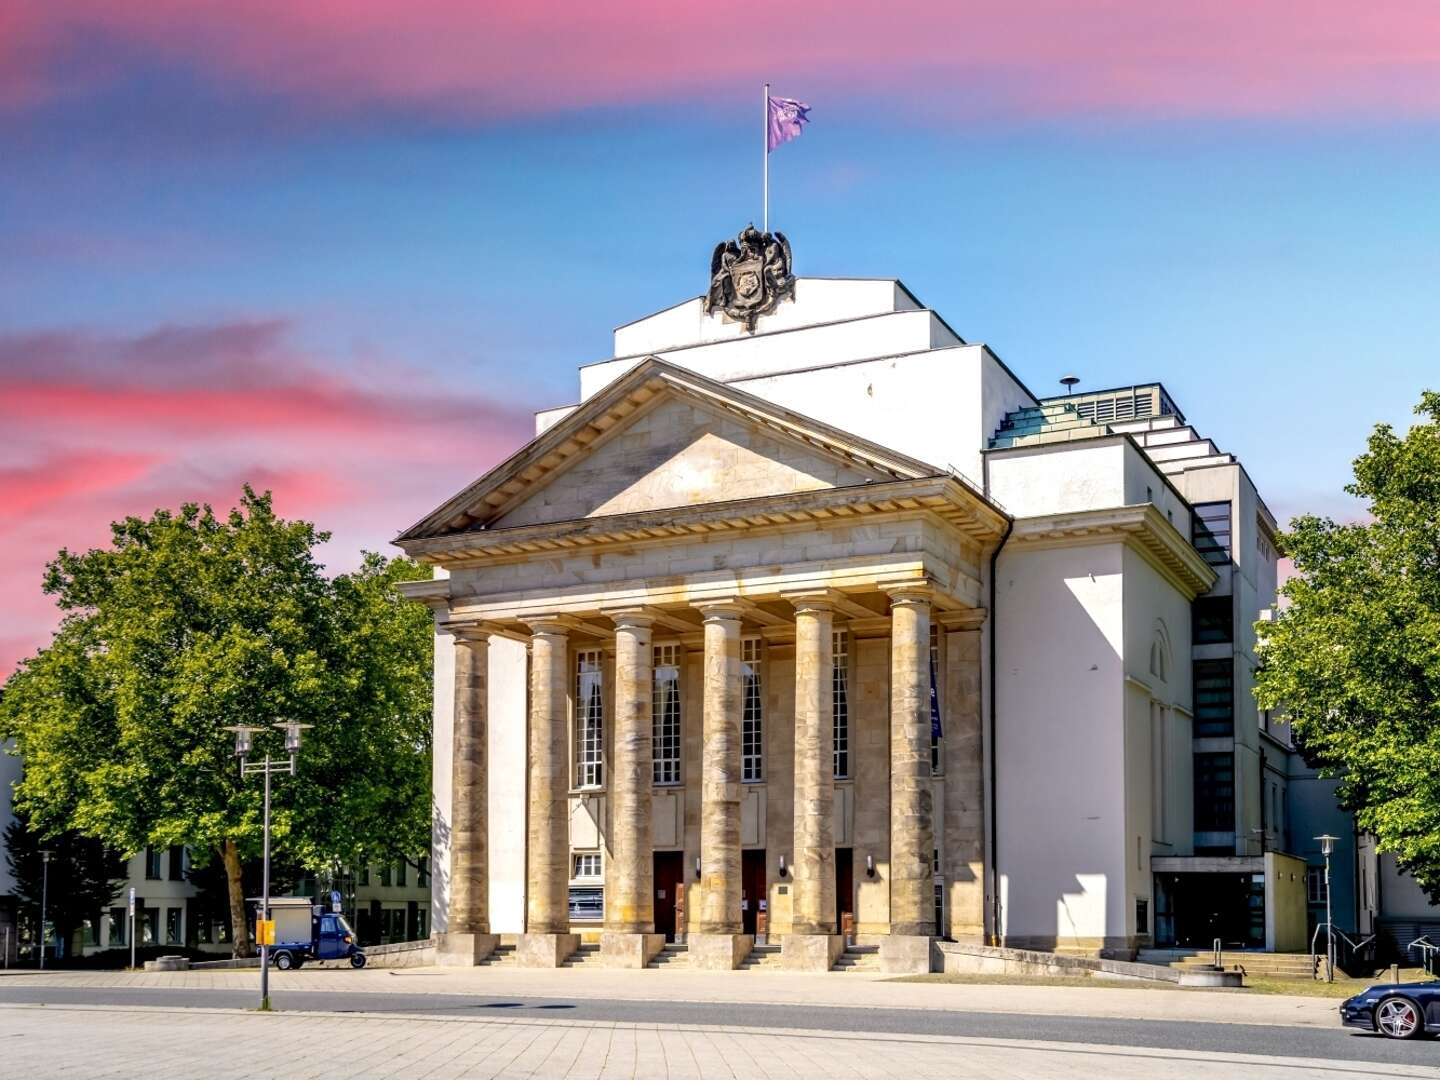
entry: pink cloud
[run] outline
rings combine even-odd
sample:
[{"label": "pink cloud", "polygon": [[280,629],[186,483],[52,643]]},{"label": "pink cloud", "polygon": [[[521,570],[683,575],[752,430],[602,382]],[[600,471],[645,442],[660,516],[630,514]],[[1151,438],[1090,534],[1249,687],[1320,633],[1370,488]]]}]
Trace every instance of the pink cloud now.
[{"label": "pink cloud", "polygon": [[385,550],[390,538],[522,444],[532,430],[529,412],[463,387],[432,385],[419,373],[396,361],[362,369],[296,348],[286,321],[270,319],[163,328],[126,338],[63,330],[37,334],[0,336],[0,427],[8,434],[0,453],[0,637],[0,678],[47,639],[58,618],[52,602],[39,591],[45,566],[61,546],[81,550],[108,542],[110,521],[192,501],[229,509],[245,482],[274,492],[279,513],[311,519],[335,536],[322,556],[337,570],[353,564],[362,548]]},{"label": "pink cloud", "polygon": [[112,50],[78,60],[83,42],[119,41],[124,55],[146,54],[248,92],[281,97],[326,112],[397,106],[476,116],[514,116],[603,105],[745,97],[765,79],[784,75],[784,90],[822,101],[868,97],[874,107],[960,118],[980,112],[1066,116],[1099,110],[1129,114],[1305,115],[1326,112],[1434,115],[1440,108],[1440,26],[1432,0],[1391,0],[1377,5],[1335,0],[1253,0],[1192,4],[1129,0],[1013,0],[1009,3],[839,0],[828,5],[680,4],[633,0],[600,4],[547,0],[478,4],[463,0],[416,0],[402,7],[386,0],[242,0],[219,6],[188,0],[22,0],[0,26],[0,104],[76,92],[118,74]]}]

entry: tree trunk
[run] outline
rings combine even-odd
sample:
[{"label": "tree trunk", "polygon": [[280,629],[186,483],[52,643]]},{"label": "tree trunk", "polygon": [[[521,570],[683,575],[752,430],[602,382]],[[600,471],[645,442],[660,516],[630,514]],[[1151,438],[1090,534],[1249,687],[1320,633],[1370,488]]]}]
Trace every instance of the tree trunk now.
[{"label": "tree trunk", "polygon": [[235,842],[227,839],[223,842],[221,851],[224,867],[226,872],[232,929],[232,955],[236,958],[248,958],[255,954],[250,935],[243,892],[242,865]]}]

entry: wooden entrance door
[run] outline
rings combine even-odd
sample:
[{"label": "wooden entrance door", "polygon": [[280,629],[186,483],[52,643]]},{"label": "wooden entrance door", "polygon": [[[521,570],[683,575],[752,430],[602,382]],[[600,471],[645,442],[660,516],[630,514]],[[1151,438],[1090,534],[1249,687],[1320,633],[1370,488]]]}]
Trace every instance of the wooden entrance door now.
[{"label": "wooden entrance door", "polygon": [[854,906],[853,848],[837,848],[835,853],[836,885],[837,931],[843,932],[847,914],[853,916]]},{"label": "wooden entrance door", "polygon": [[655,851],[654,855],[655,927],[657,933],[663,933],[667,942],[674,942],[676,938],[676,903],[677,887],[684,882],[683,851]]},{"label": "wooden entrance door", "polygon": [[756,933],[757,918],[759,904],[767,898],[764,849],[747,849],[742,852],[742,913],[743,933],[752,935]]}]

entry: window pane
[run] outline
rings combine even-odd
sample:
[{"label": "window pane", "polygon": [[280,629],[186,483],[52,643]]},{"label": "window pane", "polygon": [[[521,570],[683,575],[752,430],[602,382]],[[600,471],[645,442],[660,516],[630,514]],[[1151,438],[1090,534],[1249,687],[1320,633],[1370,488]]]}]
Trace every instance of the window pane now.
[{"label": "window pane", "polygon": [[1228,502],[1195,504],[1193,518],[1193,545],[1206,561],[1213,565],[1226,565],[1230,563],[1231,543],[1231,527],[1230,506]]},{"label": "window pane", "polygon": [[668,644],[654,647],[654,681],[652,703],[652,779],[654,784],[676,784],[680,782],[681,728],[679,645]]},{"label": "window pane", "polygon": [[848,636],[844,631],[833,634],[832,697],[833,711],[834,777],[839,778],[849,778],[849,760],[848,671]]},{"label": "window pane", "polygon": [[603,725],[604,719],[602,661],[601,651],[581,651],[577,656],[576,725],[575,742],[577,759],[576,776],[577,785],[583,787],[597,787],[603,785]]},{"label": "window pane", "polygon": [[1233,659],[1199,660],[1193,662],[1195,730],[1195,737],[1231,737],[1234,731],[1233,710]]},{"label": "window pane", "polygon": [[1195,831],[1200,832],[1225,832],[1234,830],[1234,782],[1233,753],[1198,753],[1194,757]]},{"label": "window pane", "polygon": [[942,770],[941,737],[943,730],[940,702],[939,685],[939,629],[933,623],[930,628],[929,657],[931,732],[930,749],[932,775],[939,775]]},{"label": "window pane", "polygon": [[742,715],[742,782],[758,782],[763,780],[763,704],[760,661],[761,657],[761,643],[759,639],[749,638],[742,641],[743,710]]},{"label": "window pane", "polygon": [[1204,596],[1196,599],[1192,606],[1192,629],[1193,643],[1197,645],[1206,644],[1229,643],[1233,641],[1233,596]]}]

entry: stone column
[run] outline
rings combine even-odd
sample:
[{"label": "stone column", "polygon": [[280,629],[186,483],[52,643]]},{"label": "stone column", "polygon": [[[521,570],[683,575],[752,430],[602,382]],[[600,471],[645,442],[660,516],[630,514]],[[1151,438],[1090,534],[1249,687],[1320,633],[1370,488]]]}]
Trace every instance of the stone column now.
[{"label": "stone column", "polygon": [[882,968],[888,971],[929,971],[929,953],[935,930],[932,859],[934,850],[933,800],[930,759],[929,656],[930,594],[924,587],[891,591],[891,666],[890,751],[891,775],[890,852],[890,936],[881,943]]},{"label": "stone column", "polygon": [[437,937],[437,963],[443,966],[472,966],[489,956],[499,939],[488,931],[488,680],[489,634],[475,627],[454,627],[454,673],[452,806],[450,818],[450,874],[447,931]]},{"label": "stone column", "polygon": [[740,817],[742,684],[740,650],[741,613],[734,605],[720,604],[704,605],[704,680],[701,800],[701,882],[698,933],[689,936],[689,950],[692,966],[733,969],[746,957],[754,939],[742,934]]},{"label": "stone column", "polygon": [[782,958],[787,969],[828,972],[843,951],[843,940],[837,932],[833,822],[833,612],[824,598],[796,598],[796,614],[794,725],[794,812],[792,932],[783,941]]},{"label": "stone column", "polygon": [[654,872],[651,810],[652,764],[653,655],[651,633],[653,618],[641,611],[612,612],[616,633],[614,732],[610,788],[609,848],[611,863],[605,903],[605,922],[601,943],[602,956],[611,967],[642,968],[664,948],[664,935],[654,933]]},{"label": "stone column", "polygon": [[527,863],[526,928],[516,952],[522,966],[557,967],[580,945],[578,935],[570,934],[568,909],[569,857],[569,758],[570,672],[567,628],[553,619],[531,622]]},{"label": "stone column", "polygon": [[975,610],[944,619],[943,647],[945,656],[944,803],[944,862],[949,898],[951,934],[957,940],[978,943],[985,942],[984,765],[981,701],[981,626],[985,611]]}]

